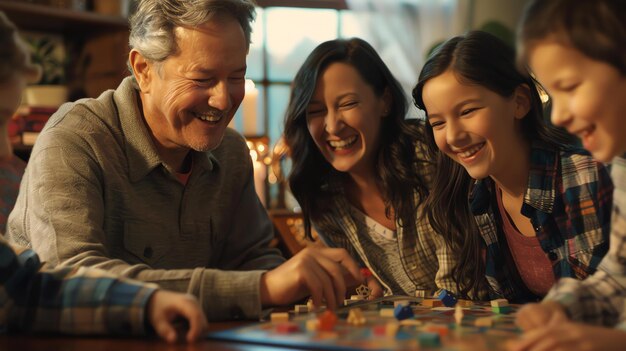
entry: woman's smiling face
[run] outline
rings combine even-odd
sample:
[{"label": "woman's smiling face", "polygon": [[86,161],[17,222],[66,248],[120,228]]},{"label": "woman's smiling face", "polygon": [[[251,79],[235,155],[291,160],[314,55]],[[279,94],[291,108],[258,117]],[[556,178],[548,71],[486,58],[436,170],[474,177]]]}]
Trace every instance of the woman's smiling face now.
[{"label": "woman's smiling face", "polygon": [[311,99],[306,112],[307,126],[310,134],[325,159],[337,170],[343,172],[368,172],[373,169],[375,154],[378,148],[380,131],[382,120],[388,113],[389,107],[384,96],[377,96],[373,88],[365,81],[354,67],[348,64],[338,62],[329,65],[319,76]]}]

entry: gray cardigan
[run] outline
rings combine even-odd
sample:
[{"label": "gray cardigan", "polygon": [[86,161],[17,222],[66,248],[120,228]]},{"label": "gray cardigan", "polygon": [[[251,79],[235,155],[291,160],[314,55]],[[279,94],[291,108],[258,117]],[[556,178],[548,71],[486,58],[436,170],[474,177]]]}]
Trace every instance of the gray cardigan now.
[{"label": "gray cardigan", "polygon": [[129,77],[124,80],[116,90],[108,90],[96,99],[84,99],[64,105],[52,117],[38,138],[25,173],[16,205],[9,218],[8,239],[16,244],[32,246],[42,259],[53,265],[79,265],[96,267],[139,280],[157,283],[164,288],[193,294],[199,298],[210,320],[257,318],[260,313],[259,280],[263,271],[277,266],[284,261],[277,250],[268,248],[268,244],[273,237],[272,225],[254,190],[253,174],[249,151],[243,138],[233,130],[228,129],[220,146],[208,153],[193,152],[193,171],[186,185],[181,184],[159,157],[137,106],[138,92],[133,79]]}]

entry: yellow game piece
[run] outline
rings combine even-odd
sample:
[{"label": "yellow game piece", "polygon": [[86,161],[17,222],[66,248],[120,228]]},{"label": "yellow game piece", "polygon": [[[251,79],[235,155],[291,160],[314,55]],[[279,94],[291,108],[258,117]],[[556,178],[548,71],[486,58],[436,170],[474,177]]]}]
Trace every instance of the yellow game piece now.
[{"label": "yellow game piece", "polygon": [[349,313],[347,319],[348,324],[358,326],[358,325],[362,325],[366,323],[366,320],[360,308],[353,308],[349,310]]},{"label": "yellow game piece", "polygon": [[285,312],[279,312],[275,313],[271,313],[270,318],[271,322],[285,322],[289,321],[289,313]]},{"label": "yellow game piece", "polygon": [[316,319],[310,319],[306,321],[305,326],[306,330],[309,331],[314,332],[312,331],[317,331],[319,326],[319,321]]},{"label": "yellow game piece", "polygon": [[422,301],[422,305],[428,307],[439,307],[443,306],[443,302],[441,300],[435,299],[425,299]]},{"label": "yellow game piece", "polygon": [[496,300],[491,300],[491,306],[494,307],[500,307],[509,306],[509,304],[508,300],[504,299],[494,299]]}]

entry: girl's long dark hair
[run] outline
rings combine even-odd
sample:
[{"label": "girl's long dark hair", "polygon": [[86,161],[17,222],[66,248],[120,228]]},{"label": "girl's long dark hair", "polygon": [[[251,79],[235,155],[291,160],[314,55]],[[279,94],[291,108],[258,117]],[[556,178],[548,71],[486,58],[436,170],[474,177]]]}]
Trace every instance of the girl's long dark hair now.
[{"label": "girl's long dark hair", "polygon": [[[472,31],[465,35],[452,38],[445,42],[429,57],[422,70],[412,94],[417,107],[428,113],[422,98],[422,91],[425,83],[449,70],[453,70],[459,79],[465,84],[480,85],[504,97],[510,98],[518,86],[526,84],[530,89],[531,109],[521,122],[523,135],[529,140],[541,140],[556,147],[573,141],[567,133],[547,124],[544,119],[542,104],[538,91],[538,83],[530,76],[517,70],[514,50],[493,35],[479,31]],[[426,141],[430,152],[436,154],[437,165],[432,190],[425,203],[425,212],[435,230],[442,235],[458,260],[453,275],[457,285],[457,291],[464,296],[476,296],[484,283],[485,271],[483,253],[484,245],[473,214],[470,209],[468,200],[473,180],[462,166],[438,150],[430,124],[426,122]]]},{"label": "girl's long dark hair", "polygon": [[417,191],[422,199],[427,195],[427,187],[424,179],[417,172],[420,162],[428,162],[417,157],[416,150],[416,141],[422,141],[417,145],[423,145],[423,123],[404,119],[407,112],[407,100],[400,85],[376,52],[367,42],[357,38],[326,41],[315,48],[298,71],[294,79],[285,118],[284,138],[289,149],[292,163],[288,179],[291,191],[302,209],[306,236],[311,237],[311,222],[321,218],[327,207],[328,199],[333,195],[326,186],[332,177],[343,177],[344,175],[333,168],[325,159],[314,142],[307,128],[306,111],[320,76],[330,64],[338,62],[348,64],[356,69],[364,81],[372,87],[376,95],[381,97],[387,90],[391,97],[390,111],[388,116],[382,119],[378,149],[376,155],[377,184],[385,200],[387,217],[390,217],[392,207],[397,217],[402,219],[402,225],[414,225],[417,209],[413,199],[413,191]]}]

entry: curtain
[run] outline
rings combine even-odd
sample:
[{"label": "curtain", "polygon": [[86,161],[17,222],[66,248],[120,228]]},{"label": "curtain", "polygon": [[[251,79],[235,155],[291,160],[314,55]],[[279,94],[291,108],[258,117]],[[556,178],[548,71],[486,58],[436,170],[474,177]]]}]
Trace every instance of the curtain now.
[{"label": "curtain", "polygon": [[[469,26],[472,0],[347,0],[348,7],[354,13],[359,27],[358,33],[361,38],[369,42],[377,51],[396,78],[402,85],[410,101],[412,101],[410,92],[417,81],[419,73],[427,55],[433,46],[452,36],[463,33]],[[411,102],[411,107],[408,117],[419,117],[423,115],[416,109]]]}]

